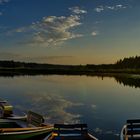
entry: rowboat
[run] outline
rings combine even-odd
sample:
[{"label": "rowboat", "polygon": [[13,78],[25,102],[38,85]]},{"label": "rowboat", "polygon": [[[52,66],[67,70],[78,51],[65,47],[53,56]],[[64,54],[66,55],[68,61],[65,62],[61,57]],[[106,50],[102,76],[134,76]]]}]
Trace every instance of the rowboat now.
[{"label": "rowboat", "polygon": [[41,115],[31,111],[28,112],[27,115],[23,116],[17,116],[13,114],[13,108],[7,101],[1,100],[0,101],[0,136],[0,140],[28,140],[39,140],[43,139],[52,132],[53,127],[44,123],[44,119]]},{"label": "rowboat", "polygon": [[125,125],[123,127],[121,131],[120,138],[122,140],[140,140],[140,119],[130,119],[132,120],[127,120]]},{"label": "rowboat", "polygon": [[26,139],[34,140],[38,139],[37,140],[44,138],[52,132],[53,127],[44,123],[44,120],[42,116],[36,113],[29,111],[27,117],[26,121],[18,118],[19,119],[12,118],[0,119],[0,140],[26,140]]},{"label": "rowboat", "polygon": [[88,133],[87,124],[54,124],[54,129],[52,133],[47,137],[46,138],[45,140],[99,140],[93,136],[92,135]]}]

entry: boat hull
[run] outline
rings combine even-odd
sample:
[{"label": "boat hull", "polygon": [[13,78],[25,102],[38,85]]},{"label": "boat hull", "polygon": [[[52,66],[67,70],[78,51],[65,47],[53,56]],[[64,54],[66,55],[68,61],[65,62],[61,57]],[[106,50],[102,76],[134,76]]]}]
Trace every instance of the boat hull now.
[{"label": "boat hull", "polygon": [[43,129],[30,131],[16,132],[5,132],[7,133],[3,132],[5,133],[0,133],[0,140],[11,140],[9,139],[14,140],[42,140],[40,139],[44,138],[51,133],[52,129],[46,128]]}]

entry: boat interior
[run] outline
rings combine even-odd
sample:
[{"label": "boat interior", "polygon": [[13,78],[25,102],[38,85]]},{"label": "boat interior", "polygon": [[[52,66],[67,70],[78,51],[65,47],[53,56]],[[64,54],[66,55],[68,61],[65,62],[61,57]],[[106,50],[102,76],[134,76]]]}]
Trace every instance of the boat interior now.
[{"label": "boat interior", "polygon": [[[11,116],[10,119],[0,119],[0,131],[4,132],[17,131],[21,131],[32,130],[42,128],[44,121],[43,117],[40,115],[36,113],[29,111],[27,116],[26,120],[15,119],[15,117],[13,120]],[[13,129],[10,129],[11,128]]]},{"label": "boat interior", "polygon": [[60,139],[67,140],[90,140],[92,139],[95,140],[95,138],[93,139],[91,135],[91,138],[89,134],[88,135],[87,124],[55,124],[54,127],[54,131],[52,133],[51,138],[50,136],[49,140],[56,140]]},{"label": "boat interior", "polygon": [[134,120],[130,119],[132,120],[127,120],[126,124],[123,128],[121,134],[121,140],[140,140],[140,119],[132,119]]}]

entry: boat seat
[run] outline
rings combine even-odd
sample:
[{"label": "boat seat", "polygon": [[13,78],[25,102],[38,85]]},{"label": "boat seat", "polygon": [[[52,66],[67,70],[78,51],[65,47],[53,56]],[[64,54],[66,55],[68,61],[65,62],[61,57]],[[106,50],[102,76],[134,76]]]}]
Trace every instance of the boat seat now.
[{"label": "boat seat", "polygon": [[54,127],[54,133],[56,133],[60,136],[75,136],[86,135],[88,133],[87,128],[87,124],[68,124],[70,125],[64,124],[55,124]]},{"label": "boat seat", "polygon": [[140,140],[140,119],[136,119],[134,120],[127,120],[126,134],[128,136],[128,140]]},{"label": "boat seat", "polygon": [[31,111],[29,111],[27,115],[27,121],[28,125],[33,127],[34,126],[41,126],[42,124],[43,122],[44,124],[44,119],[42,115],[36,113]]}]

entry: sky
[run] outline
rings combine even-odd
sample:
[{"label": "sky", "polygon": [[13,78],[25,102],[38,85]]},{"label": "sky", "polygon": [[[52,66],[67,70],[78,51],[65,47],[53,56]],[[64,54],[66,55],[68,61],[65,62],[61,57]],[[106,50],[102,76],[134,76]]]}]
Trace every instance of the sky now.
[{"label": "sky", "polygon": [[0,0],[0,60],[10,60],[30,62],[61,64],[102,64],[115,63],[116,61],[125,57],[135,56],[140,54],[140,0]]}]

